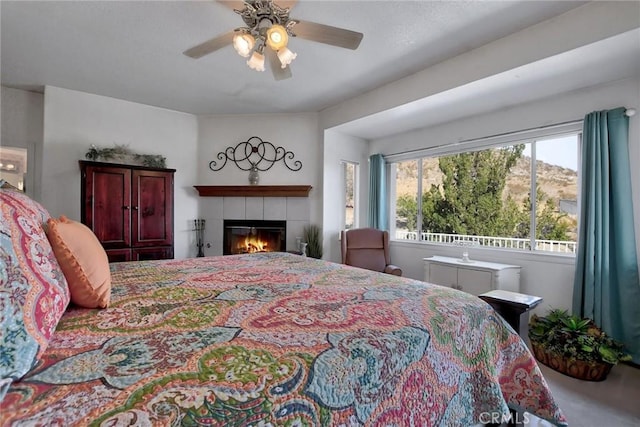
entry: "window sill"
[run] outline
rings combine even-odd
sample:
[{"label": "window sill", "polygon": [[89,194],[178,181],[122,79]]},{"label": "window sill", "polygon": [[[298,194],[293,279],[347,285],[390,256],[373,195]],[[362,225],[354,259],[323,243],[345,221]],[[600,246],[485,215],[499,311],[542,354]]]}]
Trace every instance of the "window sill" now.
[{"label": "window sill", "polygon": [[[473,247],[468,250],[471,259],[486,260],[504,259],[509,261],[514,260],[535,261],[559,264],[571,265],[575,264],[575,254],[556,253],[537,251],[528,251],[503,248]],[[403,247],[416,249],[420,248],[446,256],[450,256],[457,257],[461,256],[462,250],[460,247],[446,244],[432,243],[392,239],[390,242],[391,246]]]}]

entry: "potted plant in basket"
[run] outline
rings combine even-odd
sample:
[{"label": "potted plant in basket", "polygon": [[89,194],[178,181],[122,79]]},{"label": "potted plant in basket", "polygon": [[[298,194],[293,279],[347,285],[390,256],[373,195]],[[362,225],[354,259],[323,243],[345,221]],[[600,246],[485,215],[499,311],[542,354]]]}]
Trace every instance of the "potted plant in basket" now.
[{"label": "potted plant in basket", "polygon": [[605,379],[612,367],[620,361],[626,361],[631,360],[631,356],[624,351],[624,346],[604,333],[592,320],[569,314],[566,310],[552,309],[543,317],[533,316],[529,325],[529,336],[536,359],[555,370],[567,375],[584,380],[593,381],[601,381]]}]

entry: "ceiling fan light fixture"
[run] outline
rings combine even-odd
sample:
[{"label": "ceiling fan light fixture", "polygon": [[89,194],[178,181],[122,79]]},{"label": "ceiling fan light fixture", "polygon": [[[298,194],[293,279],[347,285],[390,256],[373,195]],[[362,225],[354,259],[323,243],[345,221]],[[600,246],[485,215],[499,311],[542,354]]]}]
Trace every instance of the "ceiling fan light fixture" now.
[{"label": "ceiling fan light fixture", "polygon": [[290,18],[290,9],[298,0],[287,1],[284,7],[276,4],[282,0],[216,0],[220,3],[230,8],[243,19],[244,26],[227,32],[190,48],[182,53],[188,57],[197,59],[223,48],[231,43],[239,55],[247,59],[246,63],[252,69],[258,71],[265,71],[265,48],[275,80],[282,80],[292,77],[290,64],[298,55],[287,48],[289,37],[296,37],[342,48],[354,50],[358,48],[363,37],[362,33],[309,21],[303,21]]},{"label": "ceiling fan light fixture", "polygon": [[267,45],[274,50],[278,51],[279,50],[286,47],[288,42],[288,35],[286,30],[283,26],[278,24],[274,24],[268,29],[266,33],[267,37]]},{"label": "ceiling fan light fixture", "polygon": [[277,52],[278,59],[280,60],[281,64],[281,68],[285,68],[297,57],[297,53],[295,53],[290,50],[286,47],[284,47]]},{"label": "ceiling fan light fixture", "polygon": [[255,70],[258,71],[265,71],[265,59],[264,55],[257,51],[254,51],[252,55],[248,61],[247,59],[247,64],[250,68]]},{"label": "ceiling fan light fixture", "polygon": [[249,57],[250,54],[255,45],[255,41],[254,37],[250,34],[244,33],[236,33],[233,38],[233,44],[234,48],[239,55],[243,57]]}]

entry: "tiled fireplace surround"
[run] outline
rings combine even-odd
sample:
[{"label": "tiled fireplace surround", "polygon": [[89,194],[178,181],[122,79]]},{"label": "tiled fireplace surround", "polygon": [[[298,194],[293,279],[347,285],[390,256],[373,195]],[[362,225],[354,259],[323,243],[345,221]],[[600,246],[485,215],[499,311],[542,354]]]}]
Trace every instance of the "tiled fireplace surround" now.
[{"label": "tiled fireplace surround", "polygon": [[[200,217],[206,220],[204,255],[210,256],[223,254],[223,223],[225,219],[285,220],[287,225],[287,250],[295,250],[296,237],[302,237],[303,228],[309,224],[310,212],[310,203],[308,197],[201,197],[200,202]],[[206,244],[212,245],[209,249]]]}]

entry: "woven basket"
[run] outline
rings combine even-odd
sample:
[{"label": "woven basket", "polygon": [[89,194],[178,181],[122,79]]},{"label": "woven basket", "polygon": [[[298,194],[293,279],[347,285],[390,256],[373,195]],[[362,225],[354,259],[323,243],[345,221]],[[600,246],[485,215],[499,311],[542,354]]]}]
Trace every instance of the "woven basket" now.
[{"label": "woven basket", "polygon": [[563,374],[579,379],[587,381],[601,381],[605,380],[613,365],[603,362],[589,362],[573,359],[568,359],[556,353],[548,351],[543,347],[535,342],[531,341],[532,348],[536,359],[543,364]]}]

